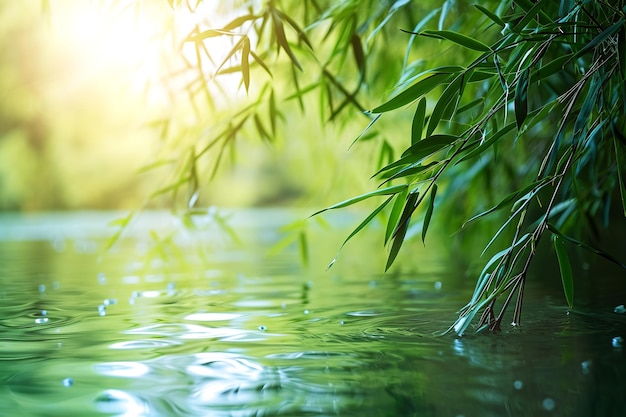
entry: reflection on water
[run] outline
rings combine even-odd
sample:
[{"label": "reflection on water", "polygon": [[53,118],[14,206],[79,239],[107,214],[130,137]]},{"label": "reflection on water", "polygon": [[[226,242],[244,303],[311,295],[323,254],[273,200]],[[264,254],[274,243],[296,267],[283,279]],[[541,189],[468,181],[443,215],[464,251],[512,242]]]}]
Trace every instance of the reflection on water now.
[{"label": "reflection on water", "polygon": [[107,215],[24,218],[11,216],[0,219],[0,328],[0,415],[82,416],[87,415],[144,416],[497,416],[626,416],[626,358],[620,338],[626,337],[626,315],[608,304],[567,314],[560,296],[530,284],[523,329],[502,334],[463,337],[434,335],[448,326],[468,295],[471,285],[459,286],[454,271],[446,270],[443,259],[422,259],[420,272],[409,275],[380,276],[382,258],[360,255],[373,253],[367,242],[358,244],[329,272],[324,272],[324,262],[332,258],[342,236],[319,235],[311,245],[330,252],[315,255],[324,259],[308,269],[299,266],[295,249],[277,257],[266,257],[267,249],[277,238],[272,228],[285,217],[264,212],[241,221],[243,246],[215,245],[201,256],[191,246],[179,245],[186,261],[144,258],[149,245],[138,232],[102,258],[100,251],[105,233],[93,224],[106,224]]}]

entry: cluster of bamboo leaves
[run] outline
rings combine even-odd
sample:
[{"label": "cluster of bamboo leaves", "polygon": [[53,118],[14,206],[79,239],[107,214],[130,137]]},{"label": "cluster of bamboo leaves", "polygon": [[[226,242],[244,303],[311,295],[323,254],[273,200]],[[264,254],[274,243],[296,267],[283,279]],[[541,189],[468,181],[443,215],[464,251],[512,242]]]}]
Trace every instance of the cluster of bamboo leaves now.
[{"label": "cluster of bamboo leaves", "polygon": [[[452,207],[475,178],[491,179],[492,173],[509,170],[509,179],[495,191],[507,191],[490,206],[471,216],[464,225],[504,213],[502,223],[483,251],[496,254],[485,262],[473,295],[451,329],[461,336],[477,318],[477,329],[499,330],[508,306],[515,301],[512,323],[519,326],[525,281],[540,240],[545,236],[553,241],[567,304],[572,308],[574,283],[568,252],[577,245],[624,266],[607,253],[584,242],[582,223],[593,229],[598,218],[607,223],[612,199],[618,198],[626,216],[625,158],[626,148],[626,1],[504,0],[471,5],[449,0],[428,9],[409,1],[328,1],[306,0],[296,3],[273,0],[244,4],[239,15],[221,28],[194,26],[182,42],[194,46],[197,57],[187,68],[196,74],[185,88],[193,102],[202,91],[210,102],[209,84],[225,74],[239,74],[242,86],[251,99],[230,117],[222,130],[193,144],[176,181],[155,194],[175,192],[183,185],[191,185],[194,197],[200,184],[195,163],[210,153],[215,155],[213,175],[226,151],[243,132],[256,132],[257,137],[271,142],[284,116],[280,109],[293,102],[306,113],[305,98],[317,94],[321,123],[352,117],[345,109],[359,110],[367,126],[356,142],[381,136],[377,126],[382,118],[391,118],[410,112],[403,153],[397,158],[386,140],[381,138],[381,161],[388,160],[370,174],[379,181],[377,189],[314,213],[350,206],[367,199],[382,197],[383,201],[347,236],[346,243],[376,218],[385,217],[384,243],[390,248],[386,268],[392,266],[411,229],[419,225],[424,241],[432,219],[442,207]],[[207,72],[202,63],[213,59],[204,42],[223,37],[232,39],[232,49]],[[416,48],[441,48],[446,52],[426,61],[411,52]],[[397,81],[397,87],[389,100],[367,108],[364,102],[375,102],[385,88]],[[170,6],[193,9],[201,2],[170,1]],[[406,46],[405,54],[394,54],[399,40]],[[384,66],[398,69],[398,73],[380,70]],[[265,73],[265,78],[250,75],[257,72]],[[392,59],[396,66],[385,64]]]}]

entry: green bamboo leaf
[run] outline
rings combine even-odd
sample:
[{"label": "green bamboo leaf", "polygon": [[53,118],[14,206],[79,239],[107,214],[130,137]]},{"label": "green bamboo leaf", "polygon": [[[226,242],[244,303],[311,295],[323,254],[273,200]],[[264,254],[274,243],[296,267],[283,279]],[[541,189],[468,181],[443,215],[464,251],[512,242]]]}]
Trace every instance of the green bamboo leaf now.
[{"label": "green bamboo leaf", "polygon": [[528,114],[528,102],[527,104],[528,90],[529,74],[530,72],[528,67],[520,74],[520,77],[517,83],[515,94],[515,113],[518,130],[521,128]]},{"label": "green bamboo leaf", "polygon": [[250,50],[250,54],[257,63],[272,77],[272,74],[269,68],[265,63],[254,51]]},{"label": "green bamboo leaf", "polygon": [[453,143],[460,138],[458,136],[443,134],[428,136],[410,147],[402,154],[401,158],[379,169],[372,177],[373,178],[384,172],[394,168],[400,167],[406,165],[417,163],[439,151],[440,151],[453,144]]},{"label": "green bamboo leaf", "polygon": [[624,171],[623,173],[622,168],[626,163],[626,159],[623,154],[618,141],[617,137],[614,137],[614,146],[615,152],[618,181],[620,193],[624,215],[626,218],[626,188],[624,176]]},{"label": "green bamboo leaf", "polygon": [[409,186],[406,185],[396,185],[366,193],[350,199],[341,202],[316,212],[309,217],[315,216],[325,211],[349,206],[369,198],[376,196],[396,194],[404,190]]},{"label": "green bamboo leaf", "polygon": [[574,58],[577,58],[585,54],[593,49],[602,43],[617,32],[624,27],[624,20],[620,20],[612,25],[611,25],[589,42],[574,55]]},{"label": "green bamboo leaf", "polygon": [[227,36],[231,36],[235,35],[231,32],[217,29],[209,29],[195,35],[189,36],[183,40],[186,42],[198,42],[210,38],[222,36],[226,35]]},{"label": "green bamboo leaf", "polygon": [[234,29],[242,26],[245,22],[259,18],[259,16],[248,14],[249,15],[240,16],[234,19],[225,25],[222,29],[224,31],[230,31]]},{"label": "green bamboo leaf", "polygon": [[423,96],[439,85],[443,83],[450,78],[450,74],[444,73],[434,73],[433,75],[421,80],[404,90],[396,96],[385,103],[371,110],[371,113],[384,113],[401,107]]},{"label": "green bamboo leaf", "polygon": [[308,242],[305,230],[302,230],[299,234],[298,238],[299,242],[299,247],[301,260],[304,266],[307,266],[309,262],[309,257]]},{"label": "green bamboo leaf", "polygon": [[280,18],[282,20],[286,21],[296,32],[301,40],[311,49],[313,49],[313,47],[305,32],[301,29],[297,22],[288,15],[277,9],[272,9]]},{"label": "green bamboo leaf", "polygon": [[430,196],[429,203],[427,210],[424,217],[422,231],[422,240],[424,244],[426,235],[432,216],[434,208],[434,204],[437,190],[437,184],[433,183],[431,190]]},{"label": "green bamboo leaf", "polygon": [[430,170],[441,163],[438,161],[432,161],[424,166],[420,162],[409,165],[396,170],[394,169],[385,172],[383,176],[385,180],[381,185],[381,186],[388,182],[398,178],[421,174]]},{"label": "green bamboo leaf", "polygon": [[249,38],[246,36],[243,37],[242,53],[241,62],[242,76],[246,93],[248,93],[250,81],[249,65],[250,43]]},{"label": "green bamboo leaf", "polygon": [[274,9],[273,18],[274,32],[280,49],[281,47],[287,53],[290,58],[292,62],[298,69],[303,70],[303,69],[292,50],[286,37],[283,24],[279,16]]},{"label": "green bamboo leaf", "polygon": [[404,241],[410,222],[411,217],[417,207],[416,203],[419,195],[415,190],[408,195],[404,208],[397,226],[393,234],[393,239],[392,246],[389,253],[385,269],[385,273],[390,268],[395,260]]},{"label": "green bamboo leaf", "polygon": [[[327,271],[335,263],[339,255],[343,248],[348,242],[374,219],[387,205],[394,197],[394,195],[392,195],[387,199],[373,211],[361,222],[343,242],[337,254],[327,267]],[[404,194],[402,191],[396,198]]]},{"label": "green bamboo leaf", "polygon": [[477,219],[499,210],[503,208],[512,202],[518,200],[520,197],[525,195],[532,190],[537,187],[544,187],[547,183],[543,180],[538,180],[528,185],[520,190],[513,192],[509,194],[496,205],[489,209],[474,216],[465,222],[462,227],[464,227],[469,223]]},{"label": "green bamboo leaf", "polygon": [[413,145],[418,142],[421,138],[424,125],[426,109],[426,100],[423,96],[418,103],[413,119],[412,126],[411,144]]},{"label": "green bamboo leaf", "polygon": [[399,218],[400,218],[408,192],[408,188],[395,195],[395,200],[393,206],[389,215],[386,227],[385,233],[384,244],[386,245],[389,239],[397,227]]},{"label": "green bamboo leaf", "polygon": [[564,292],[570,310],[573,306],[573,293],[574,289],[573,276],[568,254],[563,242],[557,234],[553,234],[552,239],[557,256]]},{"label": "green bamboo leaf", "polygon": [[530,78],[530,84],[535,83],[556,74],[559,74],[564,69],[565,65],[571,61],[574,55],[575,54],[567,54],[562,56],[558,57],[544,65],[543,65],[532,72]]},{"label": "green bamboo leaf", "polygon": [[476,8],[480,11],[491,20],[498,25],[502,27],[505,27],[505,22],[498,16],[497,15],[486,8],[478,4],[474,4],[475,9]]},{"label": "green bamboo leaf", "polygon": [[355,61],[357,65],[359,72],[360,82],[364,81],[366,74],[366,63],[365,56],[361,40],[358,34],[353,34],[351,38],[351,44]]},{"label": "green bamboo leaf", "polygon": [[420,159],[429,156],[438,151],[452,144],[460,138],[459,136],[447,134],[436,134],[434,135],[430,135],[414,144],[403,152],[402,157],[411,155]]},{"label": "green bamboo leaf", "polygon": [[572,243],[595,254],[604,258],[625,269],[626,269],[626,264],[622,263],[618,259],[604,251],[591,246],[582,242],[562,233],[560,230],[550,223],[547,224],[549,230],[554,234],[558,235],[563,239],[567,240]]},{"label": "green bamboo leaf", "polygon": [[267,141],[268,142],[272,142],[272,138],[267,131],[263,125],[258,115],[259,114],[254,114],[254,115],[253,119],[257,130],[257,132],[261,138],[262,139]]},{"label": "green bamboo leaf", "polygon": [[[449,106],[454,106],[457,101],[458,101],[463,77],[462,75],[458,75],[455,79],[448,84],[439,98],[431,114],[426,133],[427,136],[431,135],[434,131],[439,123],[444,113]],[[455,94],[458,97],[454,98]]]},{"label": "green bamboo leaf", "polygon": [[420,33],[418,35],[441,39],[445,39],[453,42],[457,44],[473,50],[481,52],[485,52],[490,51],[490,47],[482,42],[470,37],[457,32],[445,30],[427,30]]},{"label": "green bamboo leaf", "polygon": [[[512,29],[513,33],[518,33],[522,31],[531,20],[537,19],[540,12],[546,13],[543,10],[548,2],[548,0],[539,0],[527,11],[525,15]],[[552,0],[549,1],[552,2]]]}]

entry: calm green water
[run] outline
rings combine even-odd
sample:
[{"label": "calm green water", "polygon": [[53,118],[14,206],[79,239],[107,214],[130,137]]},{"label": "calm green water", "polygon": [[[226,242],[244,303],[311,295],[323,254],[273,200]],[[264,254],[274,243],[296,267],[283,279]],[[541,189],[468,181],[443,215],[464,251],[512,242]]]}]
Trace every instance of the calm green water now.
[{"label": "calm green water", "polygon": [[[529,283],[522,330],[493,335],[436,337],[434,333],[446,328],[469,295],[473,282],[462,280],[445,255],[423,254],[414,272],[382,276],[382,255],[370,250],[380,244],[357,241],[328,273],[323,270],[346,233],[312,233],[310,266],[302,267],[295,248],[270,257],[267,250],[281,237],[274,228],[292,216],[282,212],[241,212],[231,220],[239,232],[240,245],[233,245],[224,233],[209,228],[192,237],[164,215],[154,215],[134,226],[127,238],[104,256],[101,251],[108,230],[102,227],[114,214],[88,213],[29,216],[5,215],[0,217],[0,416],[425,416],[474,417],[503,416],[626,416],[626,354],[612,339],[626,336],[626,315],[612,312],[623,293],[608,290],[568,315],[559,292]],[[154,227],[162,238],[173,231],[172,242],[156,248],[147,231]]]}]

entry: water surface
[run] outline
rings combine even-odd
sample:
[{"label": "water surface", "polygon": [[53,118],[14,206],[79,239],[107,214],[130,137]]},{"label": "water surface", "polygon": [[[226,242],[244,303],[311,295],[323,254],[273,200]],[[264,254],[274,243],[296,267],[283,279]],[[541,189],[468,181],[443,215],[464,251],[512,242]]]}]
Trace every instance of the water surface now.
[{"label": "water surface", "polygon": [[[439,336],[435,333],[447,328],[471,292],[471,282],[461,283],[446,254],[424,255],[415,271],[381,275],[384,253],[377,254],[367,242],[357,242],[328,273],[324,270],[346,233],[313,233],[309,246],[313,252],[309,266],[303,266],[294,247],[270,257],[267,250],[281,238],[275,228],[292,216],[282,212],[260,211],[237,213],[232,220],[241,244],[234,244],[227,234],[207,227],[191,235],[165,214],[150,214],[109,252],[101,251],[111,230],[102,226],[116,214],[94,213],[1,216],[0,226],[0,415],[39,416],[440,416],[626,416],[626,357],[617,337],[626,337],[626,315],[613,312],[619,291],[567,313],[560,293],[529,283],[522,328],[493,335]],[[154,230],[162,241],[157,245],[148,231]]]}]

